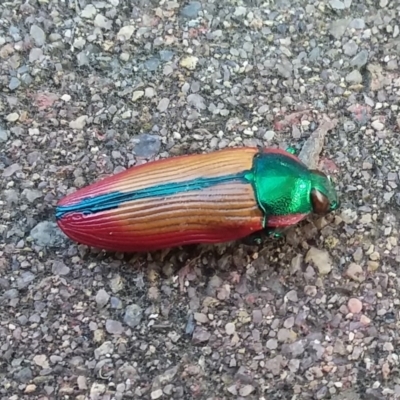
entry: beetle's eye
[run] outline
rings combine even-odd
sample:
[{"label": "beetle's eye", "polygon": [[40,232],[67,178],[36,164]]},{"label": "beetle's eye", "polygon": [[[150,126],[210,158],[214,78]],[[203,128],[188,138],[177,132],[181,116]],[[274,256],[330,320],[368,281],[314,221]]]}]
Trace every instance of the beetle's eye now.
[{"label": "beetle's eye", "polygon": [[314,188],[311,192],[311,201],[314,213],[318,214],[319,215],[324,215],[330,212],[330,202],[328,198],[322,193],[318,190]]}]

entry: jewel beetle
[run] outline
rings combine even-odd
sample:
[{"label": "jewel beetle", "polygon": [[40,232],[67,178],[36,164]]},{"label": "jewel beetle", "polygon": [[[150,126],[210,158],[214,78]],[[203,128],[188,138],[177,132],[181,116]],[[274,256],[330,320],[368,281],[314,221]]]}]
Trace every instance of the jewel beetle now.
[{"label": "jewel beetle", "polygon": [[58,202],[55,213],[58,226],[69,238],[82,244],[111,251],[128,252],[150,251],[191,244],[222,243],[243,238],[259,231],[283,228],[296,224],[311,213],[324,215],[340,207],[338,195],[329,176],[317,170],[310,169],[295,155],[289,151],[273,148],[240,147],[221,150],[205,154],[184,155],[145,163],[107,177],[67,195]]}]

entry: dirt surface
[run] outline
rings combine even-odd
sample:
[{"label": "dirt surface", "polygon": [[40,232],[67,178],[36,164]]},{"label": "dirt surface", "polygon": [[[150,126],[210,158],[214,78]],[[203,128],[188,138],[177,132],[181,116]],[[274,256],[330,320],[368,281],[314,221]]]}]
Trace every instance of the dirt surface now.
[{"label": "dirt surface", "polygon": [[[135,0],[3,0],[0,5],[0,205],[0,396],[1,400],[34,399],[294,399],[400,399],[399,355],[399,262],[400,176],[399,103],[400,5],[394,0],[165,1]],[[149,160],[248,145],[304,148],[302,155],[331,174],[341,196],[341,209],[325,218],[310,218],[279,239],[267,238],[258,246],[241,241],[217,246],[193,246],[155,253],[127,255],[106,253],[68,241],[55,225],[54,206],[61,197],[102,177]]]}]

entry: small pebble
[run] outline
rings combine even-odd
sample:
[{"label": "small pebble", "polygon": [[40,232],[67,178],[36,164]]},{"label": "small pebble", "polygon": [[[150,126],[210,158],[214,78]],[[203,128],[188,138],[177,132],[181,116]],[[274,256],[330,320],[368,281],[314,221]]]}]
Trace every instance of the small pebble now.
[{"label": "small pebble", "polygon": [[64,276],[69,274],[70,270],[71,269],[67,266],[61,261],[55,261],[53,264],[52,269],[52,273],[56,275]]},{"label": "small pebble", "polygon": [[104,289],[100,289],[97,293],[95,298],[96,302],[99,307],[103,307],[108,303],[110,296]]},{"label": "small pebble", "polygon": [[143,311],[141,307],[135,304],[130,304],[132,305],[127,306],[125,311],[124,320],[124,321],[129,327],[134,328],[138,326],[141,323]]},{"label": "small pebble", "polygon": [[119,335],[123,333],[124,329],[121,323],[118,321],[108,319],[106,322],[106,329],[108,333],[113,334]]},{"label": "small pebble", "polygon": [[351,279],[358,282],[362,282],[365,278],[365,275],[363,270],[361,266],[357,264],[353,263],[351,263],[348,267],[346,271],[346,275]]},{"label": "small pebble", "polygon": [[349,310],[352,314],[357,314],[361,312],[362,310],[362,303],[359,299],[355,298],[350,298],[347,305]]},{"label": "small pebble", "polygon": [[363,79],[361,74],[358,70],[354,70],[345,77],[346,81],[351,84],[359,84],[361,83]]},{"label": "small pebble", "polygon": [[12,91],[16,90],[19,86],[20,86],[21,82],[18,78],[14,77],[12,77],[9,83],[9,89]]},{"label": "small pebble", "polygon": [[30,29],[30,34],[32,37],[36,45],[36,46],[40,47],[44,45],[46,40],[46,36],[45,33],[42,28],[37,25],[32,25]]},{"label": "small pebble", "polygon": [[235,332],[235,324],[233,323],[227,323],[225,327],[225,330],[228,335],[233,335]]},{"label": "small pebble", "polygon": [[330,256],[328,252],[314,247],[311,247],[309,251],[308,251],[306,255],[305,260],[307,263],[311,263],[316,266],[318,270],[321,275],[325,275],[329,274],[332,269],[332,261]]},{"label": "small pebble", "polygon": [[371,123],[372,128],[377,131],[382,131],[384,128],[385,127],[383,123],[382,123],[378,120],[376,120]]},{"label": "small pebble", "polygon": [[181,14],[183,17],[190,18],[196,18],[198,14],[202,7],[200,2],[198,1],[190,1],[188,4],[181,9]]}]

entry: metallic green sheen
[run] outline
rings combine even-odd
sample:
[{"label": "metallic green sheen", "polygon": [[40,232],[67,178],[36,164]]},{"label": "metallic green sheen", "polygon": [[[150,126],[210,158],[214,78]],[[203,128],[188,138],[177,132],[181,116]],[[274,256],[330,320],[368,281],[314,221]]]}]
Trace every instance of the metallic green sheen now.
[{"label": "metallic green sheen", "polygon": [[281,154],[261,153],[255,157],[252,172],[246,177],[251,181],[254,188],[258,204],[263,211],[267,220],[269,216],[280,216],[292,214],[307,214],[313,211],[311,196],[312,190],[316,189],[326,196],[330,202],[330,211],[337,209],[339,205],[337,194],[332,182],[329,177],[321,175],[307,168],[301,161],[297,161],[293,158]]}]

